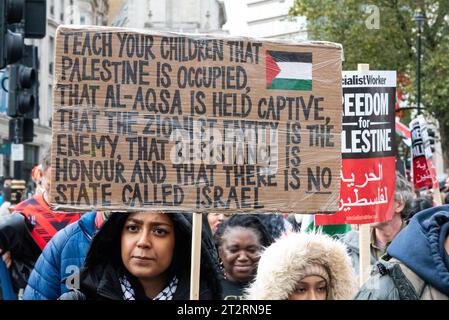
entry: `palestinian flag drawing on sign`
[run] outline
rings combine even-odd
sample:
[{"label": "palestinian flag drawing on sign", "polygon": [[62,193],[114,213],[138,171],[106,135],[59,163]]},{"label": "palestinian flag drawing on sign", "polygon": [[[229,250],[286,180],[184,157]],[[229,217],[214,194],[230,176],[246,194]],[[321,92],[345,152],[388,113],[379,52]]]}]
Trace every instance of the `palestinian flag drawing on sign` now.
[{"label": "palestinian flag drawing on sign", "polygon": [[266,50],[266,85],[267,89],[284,90],[295,90],[312,91],[312,53],[300,53]]}]

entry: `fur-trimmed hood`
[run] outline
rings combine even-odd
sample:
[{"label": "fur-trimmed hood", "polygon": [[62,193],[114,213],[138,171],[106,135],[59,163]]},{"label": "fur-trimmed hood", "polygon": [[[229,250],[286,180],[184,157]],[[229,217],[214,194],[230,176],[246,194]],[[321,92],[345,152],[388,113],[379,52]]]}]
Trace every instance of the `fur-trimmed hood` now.
[{"label": "fur-trimmed hood", "polygon": [[327,269],[330,277],[330,290],[328,299],[333,300],[342,300],[351,299],[357,290],[356,277],[352,268],[351,260],[346,251],[346,248],[344,244],[326,235],[320,234],[291,233],[278,240],[266,249],[263,253],[259,262],[256,279],[247,290],[246,295],[246,299],[253,300],[286,300],[289,296],[296,288],[297,282],[302,278],[301,271],[307,266],[314,264],[322,265]]}]

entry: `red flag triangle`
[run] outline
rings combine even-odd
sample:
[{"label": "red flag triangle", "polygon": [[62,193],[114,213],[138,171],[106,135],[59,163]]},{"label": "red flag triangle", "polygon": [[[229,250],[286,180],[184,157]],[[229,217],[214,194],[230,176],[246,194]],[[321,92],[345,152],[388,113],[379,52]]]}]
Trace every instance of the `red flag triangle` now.
[{"label": "red flag triangle", "polygon": [[273,80],[280,72],[281,71],[277,64],[270,54],[269,55],[269,51],[266,51],[266,87],[268,88],[270,84]]}]

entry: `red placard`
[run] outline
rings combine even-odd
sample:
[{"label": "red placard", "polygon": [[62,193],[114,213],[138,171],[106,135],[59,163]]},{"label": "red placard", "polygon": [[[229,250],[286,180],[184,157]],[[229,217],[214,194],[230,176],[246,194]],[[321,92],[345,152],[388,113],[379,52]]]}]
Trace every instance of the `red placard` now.
[{"label": "red placard", "polygon": [[430,188],[433,184],[432,180],[432,176],[428,166],[428,162],[424,155],[413,159],[413,180],[415,189],[426,188]]},{"label": "red placard", "polygon": [[343,103],[342,158],[341,183],[339,209],[337,213],[329,215],[315,214],[315,225],[354,224],[363,224],[390,220],[393,212],[392,208],[394,204],[395,170],[395,102],[396,72],[388,71],[349,72],[345,71],[343,75]]},{"label": "red placard", "polygon": [[380,157],[382,158],[360,159],[344,159],[342,164],[341,193],[339,207],[339,211],[335,214],[329,215],[315,214],[315,225],[344,224],[361,224],[385,221],[392,218],[386,214],[392,212],[391,207],[393,206],[395,178],[395,157]]}]

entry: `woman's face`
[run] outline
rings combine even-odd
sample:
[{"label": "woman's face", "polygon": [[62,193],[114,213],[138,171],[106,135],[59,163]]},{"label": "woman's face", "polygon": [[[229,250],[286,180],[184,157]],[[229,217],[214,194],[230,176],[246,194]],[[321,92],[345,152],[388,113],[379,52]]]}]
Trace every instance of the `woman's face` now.
[{"label": "woman's face", "polygon": [[219,224],[228,219],[229,219],[230,215],[231,214],[215,213],[210,213],[207,215],[207,219],[210,227],[213,234],[215,233]]},{"label": "woman's face", "polygon": [[252,280],[256,272],[258,260],[260,259],[260,252],[262,247],[258,236],[254,230],[241,227],[233,227],[227,229],[223,235],[222,245],[219,249],[219,253],[228,279],[232,281],[245,282]]},{"label": "woman's face", "polygon": [[327,300],[327,285],[326,280],[319,276],[308,276],[303,279],[297,284],[296,289],[288,298],[290,300]]},{"label": "woman's face", "polygon": [[173,253],[175,245],[175,235],[173,223],[168,214],[156,213],[130,213],[123,228],[121,238],[121,254],[124,265],[130,273],[139,279],[144,280],[152,280],[165,275],[173,259]]}]

